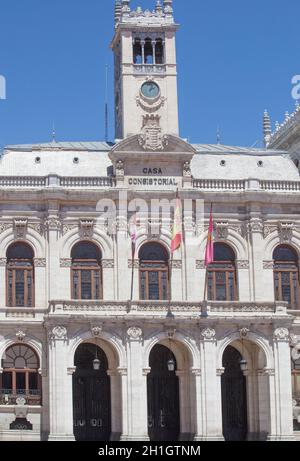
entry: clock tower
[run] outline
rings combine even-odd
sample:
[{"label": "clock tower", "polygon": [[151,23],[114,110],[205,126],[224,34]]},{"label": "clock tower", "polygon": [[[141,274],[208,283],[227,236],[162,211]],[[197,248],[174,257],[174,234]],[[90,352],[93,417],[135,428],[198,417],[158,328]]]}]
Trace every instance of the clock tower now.
[{"label": "clock tower", "polygon": [[157,132],[164,134],[179,136],[178,119],[177,72],[175,38],[178,25],[174,22],[173,11],[173,0],[157,0],[154,11],[144,10],[140,6],[135,10],[130,9],[130,0],[115,0],[115,34],[111,46],[114,52],[115,116],[115,138],[122,139],[141,133],[151,126],[150,133]]}]

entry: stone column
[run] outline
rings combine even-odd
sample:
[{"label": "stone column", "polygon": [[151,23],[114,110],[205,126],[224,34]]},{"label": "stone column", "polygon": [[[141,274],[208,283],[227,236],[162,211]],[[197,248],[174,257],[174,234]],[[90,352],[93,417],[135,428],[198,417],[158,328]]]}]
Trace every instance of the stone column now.
[{"label": "stone column", "polygon": [[[61,270],[60,265],[59,250],[59,246],[57,242],[60,236],[61,223],[58,212],[59,210],[59,206],[58,202],[54,201],[49,203],[48,217],[45,223],[48,235],[48,254],[47,267],[48,275],[47,279],[48,289],[48,299],[51,300],[60,299],[60,285],[57,281],[57,277]],[[65,296],[70,298],[70,292]]]},{"label": "stone column", "polygon": [[129,421],[128,414],[128,373],[127,368],[118,368],[118,372],[120,376],[121,382],[121,407],[122,423],[121,440],[124,441],[128,440],[128,432],[129,428],[128,419]]},{"label": "stone column", "polygon": [[263,225],[262,221],[256,212],[255,215],[251,218],[249,223],[250,239],[250,252],[251,256],[250,261],[250,300],[258,302],[261,301],[269,301],[269,297],[266,297],[266,288],[262,282],[264,277],[263,266],[264,253],[263,232]]},{"label": "stone column", "polygon": [[191,419],[191,401],[189,397],[188,382],[188,377],[186,371],[177,370],[176,375],[179,380],[179,396],[180,404],[179,402],[180,408],[180,440],[189,440],[191,431],[190,423]]},{"label": "stone column", "polygon": [[194,440],[199,441],[203,440],[203,390],[201,374],[201,369],[193,368],[191,371],[195,378],[195,401],[192,410],[194,412],[195,430],[195,436]]},{"label": "stone column", "polygon": [[117,256],[118,278],[118,300],[127,301],[130,297],[130,277],[128,267],[128,233],[127,210],[127,199],[125,197],[120,199],[120,203],[119,214],[117,222]]},{"label": "stone column", "polygon": [[148,432],[147,399],[147,376],[149,369],[143,370],[142,366],[143,354],[143,348],[142,344],[143,338],[143,333],[141,328],[136,326],[128,327],[127,334],[127,346],[128,368],[128,379],[127,393],[123,398],[125,399],[127,394],[127,403],[128,426],[127,435],[122,435],[122,440],[131,441],[144,441],[149,440]]},{"label": "stone column", "polygon": [[7,292],[6,285],[6,265],[7,259],[5,258],[0,258],[0,306],[3,307],[7,307],[6,298],[6,290]]},{"label": "stone column", "polygon": [[203,383],[205,407],[203,409],[203,418],[204,424],[203,429],[202,440],[216,441],[223,440],[222,429],[222,415],[221,392],[221,380],[219,374],[216,373],[216,331],[212,328],[205,328],[201,333],[201,339],[200,344],[203,367]]},{"label": "stone column", "polygon": [[[274,358],[275,368],[274,385],[270,378],[270,400],[272,409],[276,411],[275,417],[276,427],[272,426],[272,431],[268,438],[270,440],[294,440],[293,429],[292,387],[291,376],[291,361],[289,341],[289,329],[280,327],[274,330]],[[271,401],[275,398],[275,402]]]},{"label": "stone column", "polygon": [[49,441],[70,441],[74,440],[73,427],[73,401],[72,376],[76,369],[75,367],[67,369],[67,329],[63,326],[59,325],[51,328],[49,339],[49,378],[50,422],[50,430]]},{"label": "stone column", "polygon": [[152,41],[153,57],[153,65],[157,64],[156,63],[156,41],[154,40]]},{"label": "stone column", "polygon": [[110,377],[111,391],[111,441],[118,441],[122,432],[122,420],[120,416],[122,405],[121,406],[122,395],[120,387],[120,377],[117,370],[108,370],[106,374]]}]

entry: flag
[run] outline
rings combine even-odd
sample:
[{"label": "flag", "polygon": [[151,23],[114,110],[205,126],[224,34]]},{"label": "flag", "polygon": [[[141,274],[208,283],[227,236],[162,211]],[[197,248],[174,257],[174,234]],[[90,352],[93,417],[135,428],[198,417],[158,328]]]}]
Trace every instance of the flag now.
[{"label": "flag", "polygon": [[136,247],[137,235],[137,218],[135,213],[130,220],[129,229],[131,239],[132,247],[132,257],[134,260]]},{"label": "flag", "polygon": [[174,218],[173,233],[171,245],[171,252],[173,253],[179,248],[180,248],[182,241],[182,212],[181,201],[177,196],[176,201],[176,205]]},{"label": "flag", "polygon": [[214,229],[213,221],[212,206],[211,204],[210,219],[208,233],[206,249],[205,258],[205,267],[206,267],[214,261],[214,253],[213,234],[213,227]]}]

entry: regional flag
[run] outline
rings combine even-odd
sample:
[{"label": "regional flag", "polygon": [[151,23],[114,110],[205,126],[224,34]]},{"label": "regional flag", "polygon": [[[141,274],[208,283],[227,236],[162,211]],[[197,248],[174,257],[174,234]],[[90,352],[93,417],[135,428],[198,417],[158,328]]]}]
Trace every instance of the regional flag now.
[{"label": "regional flag", "polygon": [[214,259],[214,251],[213,234],[214,226],[213,221],[212,204],[211,206],[210,215],[210,219],[208,233],[206,249],[205,256],[205,267],[206,267],[212,263],[213,263]]},{"label": "regional flag", "polygon": [[171,245],[171,252],[173,253],[178,249],[180,248],[182,241],[182,210],[181,201],[177,196],[176,201],[176,205],[174,218],[173,233]]}]

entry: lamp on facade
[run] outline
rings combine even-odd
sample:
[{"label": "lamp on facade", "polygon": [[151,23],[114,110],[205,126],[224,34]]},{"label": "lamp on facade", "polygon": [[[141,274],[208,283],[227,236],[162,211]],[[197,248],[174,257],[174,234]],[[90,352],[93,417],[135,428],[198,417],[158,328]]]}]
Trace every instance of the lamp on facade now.
[{"label": "lamp on facade", "polygon": [[241,337],[242,343],[242,357],[240,361],[240,368],[242,372],[245,372],[247,369],[247,362],[244,358],[244,351],[243,336]]},{"label": "lamp on facade", "polygon": [[98,358],[97,353],[97,345],[96,348],[96,356],[94,360],[93,361],[93,368],[95,371],[99,371],[100,369],[101,362],[100,361]]},{"label": "lamp on facade", "polygon": [[175,361],[172,353],[171,344],[171,339],[169,336],[169,345],[170,357],[167,363],[168,371],[173,372],[175,371]]}]

